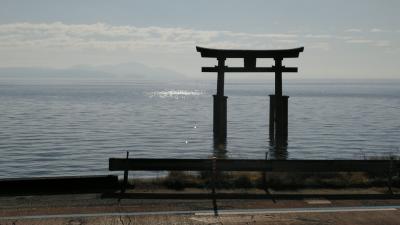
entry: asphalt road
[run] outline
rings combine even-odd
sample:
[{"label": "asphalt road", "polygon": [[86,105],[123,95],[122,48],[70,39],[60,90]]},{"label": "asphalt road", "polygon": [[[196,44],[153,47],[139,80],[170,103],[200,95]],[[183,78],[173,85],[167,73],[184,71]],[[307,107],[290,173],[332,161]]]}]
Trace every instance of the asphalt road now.
[{"label": "asphalt road", "polygon": [[61,225],[119,224],[123,225],[130,224],[158,224],[162,225],[177,224],[243,224],[274,224],[281,225],[330,224],[334,225],[338,224],[384,224],[397,225],[400,220],[400,199],[350,200],[330,200],[324,199],[280,200],[275,201],[269,200],[218,200],[218,217],[214,214],[212,200],[186,200],[124,199],[120,201],[116,199],[101,199],[100,195],[92,194],[83,195],[21,196],[0,197],[0,225],[29,225],[42,224]]}]

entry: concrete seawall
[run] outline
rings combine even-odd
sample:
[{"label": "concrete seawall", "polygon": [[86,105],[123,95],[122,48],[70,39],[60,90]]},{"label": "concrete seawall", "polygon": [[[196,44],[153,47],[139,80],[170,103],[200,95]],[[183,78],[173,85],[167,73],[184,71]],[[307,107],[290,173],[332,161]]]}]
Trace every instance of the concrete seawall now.
[{"label": "concrete seawall", "polygon": [[116,190],[119,188],[118,180],[118,176],[112,175],[99,175],[95,176],[76,176],[54,177],[23,178],[0,179],[0,195],[19,195],[42,194],[51,194],[74,193],[92,193]]}]

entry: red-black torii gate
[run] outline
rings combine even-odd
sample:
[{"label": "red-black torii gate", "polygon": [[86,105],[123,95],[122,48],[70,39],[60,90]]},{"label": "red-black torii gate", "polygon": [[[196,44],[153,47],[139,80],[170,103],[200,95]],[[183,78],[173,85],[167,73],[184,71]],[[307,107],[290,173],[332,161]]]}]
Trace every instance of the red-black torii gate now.
[{"label": "red-black torii gate", "polygon": [[[218,65],[213,67],[202,67],[202,72],[218,72],[217,87],[217,92],[214,96],[213,122],[214,142],[218,145],[226,143],[227,129],[227,96],[224,96],[224,72],[275,72],[275,95],[270,95],[270,136],[274,143],[279,144],[287,141],[288,131],[288,96],[282,96],[282,72],[296,72],[298,71],[297,67],[286,67],[282,65],[282,60],[285,58],[298,58],[301,51],[302,53],[305,47],[290,49],[268,50],[243,50],[221,49],[213,49],[200,47],[196,46],[197,51],[201,53],[201,57],[214,58],[218,59]],[[244,62],[244,67],[231,67],[225,66],[225,60],[228,58],[243,58]],[[271,67],[257,67],[257,58],[273,58],[276,64]]]}]

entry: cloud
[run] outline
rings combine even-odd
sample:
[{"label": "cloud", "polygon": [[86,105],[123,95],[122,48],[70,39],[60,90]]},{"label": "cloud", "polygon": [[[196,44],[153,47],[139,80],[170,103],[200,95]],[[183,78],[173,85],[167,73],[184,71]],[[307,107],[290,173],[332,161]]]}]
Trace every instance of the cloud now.
[{"label": "cloud", "polygon": [[373,28],[369,31],[375,33],[379,32],[383,32],[383,30],[378,28]]},{"label": "cloud", "polygon": [[[294,33],[252,33],[228,31],[204,30],[191,29],[178,27],[163,27],[151,26],[147,27],[125,26],[119,26],[102,23],[88,24],[67,24],[59,22],[52,23],[20,23],[0,24],[0,50],[5,50],[9,51],[19,50],[23,51],[32,50],[31,53],[38,49],[42,50],[71,51],[77,50],[82,51],[92,50],[113,51],[121,50],[134,52],[143,51],[156,53],[162,51],[175,52],[188,51],[192,51],[196,45],[207,47],[226,48],[244,48],[255,49],[288,48],[297,47],[300,45],[305,45],[310,48],[327,51],[332,49],[333,45],[340,43],[357,44],[366,44],[379,47],[386,47],[393,43],[385,40],[377,40],[362,36],[361,33],[344,36],[326,33],[318,34],[309,33],[305,34],[300,32]],[[348,32],[361,32],[361,29],[353,28],[345,30]],[[375,28],[370,31],[377,32],[382,30]]]},{"label": "cloud", "polygon": [[350,39],[345,41],[347,42],[345,43],[354,44],[368,44],[369,46],[378,47],[387,47],[391,46],[391,42],[387,40],[381,40],[363,39]]},{"label": "cloud", "polygon": [[[389,33],[393,33],[397,31],[393,30],[389,30],[378,28],[372,28],[368,30],[367,29],[367,33],[369,30],[369,32],[374,33],[383,33],[381,32]],[[363,30],[358,28],[351,28],[344,31],[347,32],[358,33],[363,32]]]},{"label": "cloud", "polygon": [[69,25],[61,23],[40,24],[24,23],[0,25],[0,34],[1,46],[5,47],[5,45],[12,47],[41,47],[76,48],[99,48],[108,49],[125,48],[132,49],[153,46],[153,47],[160,46],[178,47],[194,40],[201,42],[209,41],[216,33],[210,32],[196,32],[179,28],[169,28],[149,27],[141,28],[130,26],[113,26],[101,23],[84,25]]},{"label": "cloud", "polygon": [[373,43],[373,40],[365,39],[349,39],[351,40],[346,40],[346,44],[347,43],[362,44]]},{"label": "cloud", "polygon": [[277,42],[284,43],[292,44],[293,43],[297,43],[300,41],[293,39],[279,39],[281,40],[277,40]]},{"label": "cloud", "polygon": [[346,30],[344,31],[346,32],[362,32],[362,29],[356,28],[350,28]]},{"label": "cloud", "polygon": [[375,46],[380,47],[387,47],[391,45],[390,41],[386,40],[380,40],[375,42]]},{"label": "cloud", "polygon": [[265,43],[283,42],[288,43],[296,43],[297,35],[281,33],[264,33],[258,34],[227,31],[215,31],[188,29],[176,27],[176,28],[155,27],[115,26],[102,23],[90,24],[66,24],[59,22],[53,23],[20,23],[4,24],[0,25],[0,48],[46,48],[69,49],[103,49],[108,50],[125,49],[132,50],[150,48],[166,48],[178,50],[190,47],[191,49],[195,45],[208,45],[223,47],[243,46],[254,48],[265,46]]},{"label": "cloud", "polygon": [[306,38],[321,39],[329,39],[334,37],[334,36],[327,34],[307,34],[303,36]]},{"label": "cloud", "polygon": [[331,50],[332,48],[331,44],[327,42],[314,42],[316,43],[312,43],[307,47],[313,49],[318,49],[322,50],[327,51]]}]

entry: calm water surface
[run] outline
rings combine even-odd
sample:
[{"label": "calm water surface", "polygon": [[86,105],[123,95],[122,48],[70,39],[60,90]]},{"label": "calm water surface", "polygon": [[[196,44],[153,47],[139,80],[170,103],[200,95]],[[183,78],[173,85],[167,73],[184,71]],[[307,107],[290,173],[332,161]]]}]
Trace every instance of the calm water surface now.
[{"label": "calm water surface", "polygon": [[[96,174],[107,174],[108,157],[123,157],[128,150],[132,157],[168,158],[207,158],[213,155],[212,130],[212,95],[215,91],[215,82],[205,81],[194,83],[169,82],[165,83],[135,82],[118,83],[92,82],[64,84],[26,84],[0,81],[0,178],[39,176],[50,176]],[[400,154],[400,82],[350,81],[320,82],[316,81],[310,82],[284,81],[284,91],[289,97],[289,131],[288,150],[283,156],[292,159],[361,159],[365,157]],[[225,89],[228,100],[228,141],[226,157],[239,158],[264,159],[267,153],[274,158],[274,152],[270,152],[268,137],[268,111],[269,101],[268,94],[274,93],[273,82],[264,81],[251,83],[227,83]]]}]

